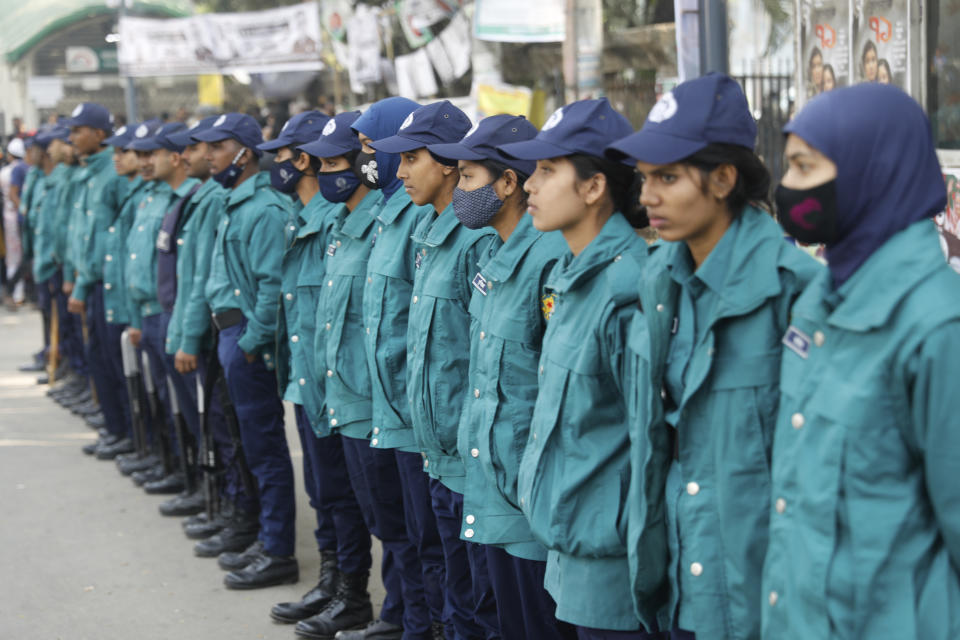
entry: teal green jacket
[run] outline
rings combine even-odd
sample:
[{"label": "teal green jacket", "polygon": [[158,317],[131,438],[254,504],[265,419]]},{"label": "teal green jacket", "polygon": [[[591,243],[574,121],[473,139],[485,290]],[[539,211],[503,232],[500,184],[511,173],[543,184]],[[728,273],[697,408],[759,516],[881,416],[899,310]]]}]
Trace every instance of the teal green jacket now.
[{"label": "teal green jacket", "polygon": [[[364,329],[362,299],[372,238],[375,228],[373,215],[383,205],[382,193],[374,190],[369,192],[351,212],[343,205],[336,205],[330,214],[336,219],[329,236],[325,262],[326,286],[322,287],[316,314],[315,332],[316,370],[324,378],[328,425],[330,429],[352,438],[369,438],[372,430],[371,422],[372,408],[370,377],[364,350]],[[324,425],[314,427],[322,434]]]},{"label": "teal green jacket", "polygon": [[435,215],[431,206],[416,206],[403,189],[394,192],[376,215],[376,229],[371,240],[372,248],[367,267],[367,277],[363,294],[363,311],[365,326],[370,330],[364,332],[366,357],[371,376],[373,433],[376,443],[371,439],[371,447],[387,449],[395,448],[408,452],[419,452],[413,430],[406,388],[407,366],[407,345],[406,340],[416,261],[417,249],[411,236],[424,217]]},{"label": "teal green jacket", "polygon": [[136,212],[135,217],[126,237],[125,274],[131,327],[140,328],[142,319],[160,313],[163,309],[157,297],[157,237],[166,214],[179,200],[187,195],[198,181],[194,178],[188,178],[174,190],[165,182],[157,181],[152,194],[142,201]]},{"label": "teal green jacket", "polygon": [[466,398],[463,386],[469,375],[470,327],[469,305],[473,288],[471,284],[481,261],[486,261],[502,242],[492,229],[471,230],[462,225],[456,217],[451,203],[441,214],[423,217],[412,236],[419,253],[415,262],[416,271],[409,313],[407,340],[407,389],[414,432],[424,460],[424,470],[454,492],[463,493],[465,470],[457,448],[457,436],[461,411]]},{"label": "teal green jacket", "polygon": [[471,542],[499,545],[513,555],[532,560],[546,561],[546,548],[534,539],[530,526],[520,508],[517,492],[517,475],[528,438],[530,424],[538,391],[538,368],[546,322],[543,312],[541,295],[548,275],[560,257],[570,252],[561,233],[544,234],[534,229],[532,217],[525,215],[505,242],[494,255],[481,263],[474,277],[471,303],[469,392],[461,413],[458,437],[458,449],[465,468],[464,503],[460,537]]},{"label": "teal green jacket", "polygon": [[269,174],[259,172],[228,192],[225,203],[225,216],[219,228],[212,261],[211,275],[206,288],[206,296],[213,312],[218,313],[232,308],[242,310],[248,324],[238,342],[239,348],[246,354],[266,356],[264,363],[270,369],[276,368],[271,358],[274,354],[281,280],[281,268],[285,245],[285,226],[290,216],[291,199],[271,188]]},{"label": "teal green jacket", "polygon": [[[48,209],[51,216],[54,212],[53,207],[47,204],[56,201],[59,192],[60,182],[55,170],[62,165],[57,165],[48,176],[41,171],[31,177],[32,168],[25,181],[20,207],[25,219],[25,228],[29,228],[29,234],[22,232],[24,244],[30,243],[29,252],[24,254],[32,259],[32,270],[35,283],[42,283],[56,272],[56,265],[53,260],[53,234],[54,228],[52,219],[44,217],[44,211]],[[26,189],[28,181],[30,189]]]},{"label": "teal green jacket", "polygon": [[69,192],[66,203],[68,211],[65,215],[67,222],[64,253],[65,258],[64,267],[64,281],[75,284],[79,273],[79,263],[85,251],[85,240],[84,229],[87,220],[86,211],[83,207],[84,203],[84,192],[86,188],[88,172],[85,166],[79,165],[74,168],[69,181]]},{"label": "teal green jacket", "polygon": [[77,277],[72,297],[83,302],[93,285],[103,279],[103,266],[108,229],[116,217],[119,210],[117,195],[117,188],[121,181],[126,182],[125,178],[117,177],[112,160],[113,152],[112,147],[106,147],[99,152],[88,157],[80,171],[79,179],[85,181],[80,198],[83,215],[79,241],[83,242],[75,255],[76,260]]},{"label": "teal green jacket", "polygon": [[118,205],[118,214],[107,229],[107,234],[103,267],[103,290],[106,321],[113,324],[129,324],[131,320],[131,305],[126,284],[125,259],[128,253],[126,249],[126,239],[138,209],[152,193],[156,185],[153,181],[145,181],[138,175],[131,182],[122,176],[122,182],[116,185]]},{"label": "teal green jacket", "polygon": [[960,484],[957,473],[960,450],[960,419],[957,412],[956,371],[960,357],[960,277],[945,264],[933,222],[920,220],[888,240],[836,291],[827,272],[820,275],[797,301],[783,351],[780,406],[774,441],[769,545],[763,571],[762,638],[790,640],[803,638],[944,640],[960,638]]},{"label": "teal green jacket", "polygon": [[39,166],[33,166],[28,169],[20,194],[20,213],[23,217],[23,222],[21,232],[23,238],[24,260],[32,260],[35,256],[35,247],[39,221],[39,208],[50,186],[47,180],[47,176]]},{"label": "teal green jacket", "polygon": [[[641,308],[634,315],[629,338],[629,357],[624,382],[630,413],[632,479],[629,492],[628,543],[632,585],[638,614],[646,626],[659,622],[692,631],[699,637],[733,640],[757,639],[759,632],[760,579],[767,536],[770,483],[770,455],[777,409],[781,340],[789,324],[790,307],[806,285],[823,267],[783,239],[781,227],[767,214],[749,206],[731,225],[724,236],[684,287],[696,292],[696,306],[681,306],[681,286],[670,273],[690,258],[686,243],[663,243],[655,249],[641,280]],[[670,365],[685,368],[682,396],[672,397],[665,379]],[[684,362],[672,363],[670,357],[681,357],[670,343],[693,326],[696,330]],[[673,416],[675,430],[667,424],[666,412]]]},{"label": "teal green jacket", "polygon": [[316,317],[326,273],[324,260],[336,212],[335,207],[317,193],[298,213],[296,234],[283,259],[282,293],[277,342],[277,363],[278,381],[286,399],[304,407],[313,430],[319,436],[329,435],[325,410],[324,378],[316,373],[316,355],[323,350],[323,342],[317,343]]},{"label": "teal green jacket", "polygon": [[[64,165],[59,165],[65,168],[58,192],[58,197],[55,203],[49,203],[53,212],[53,251],[55,263],[66,271],[68,241],[70,225],[70,217],[72,210],[72,201],[74,186],[73,177],[77,170],[76,166]],[[71,282],[73,281],[71,272]],[[67,274],[63,273],[65,278]]]},{"label": "teal green jacket", "polygon": [[225,191],[215,180],[208,179],[192,197],[181,214],[187,220],[181,224],[176,240],[177,246],[177,293],[168,328],[165,348],[168,354],[174,354],[179,350],[191,355],[199,355],[210,346],[210,310],[203,292],[209,276],[217,226],[223,215]]},{"label": "teal green jacket", "polygon": [[620,213],[614,213],[594,240],[576,258],[568,250],[548,276],[542,304],[549,314],[538,371],[540,384],[526,446],[518,474],[518,500],[536,539],[549,549],[545,586],[557,603],[556,618],[573,624],[608,630],[639,630],[630,596],[625,529],[626,492],[630,479],[627,415],[624,400],[619,390],[629,321],[637,300],[637,282],[647,254],[646,245]]}]

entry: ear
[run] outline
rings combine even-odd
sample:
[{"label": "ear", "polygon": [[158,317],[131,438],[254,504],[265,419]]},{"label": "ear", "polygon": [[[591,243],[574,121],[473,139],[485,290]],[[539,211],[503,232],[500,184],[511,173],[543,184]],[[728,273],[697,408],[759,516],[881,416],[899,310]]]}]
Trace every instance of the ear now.
[{"label": "ear", "polygon": [[591,206],[597,205],[602,199],[606,197],[607,185],[607,179],[604,173],[598,172],[585,181],[581,182],[579,186],[579,192],[586,205]]},{"label": "ear", "polygon": [[457,166],[453,166],[439,163],[441,167],[444,177],[452,176],[459,180],[459,170]]},{"label": "ear", "polygon": [[730,164],[723,164],[710,171],[708,188],[710,193],[716,200],[721,201],[725,200],[733,190],[737,182],[738,174],[736,167]]},{"label": "ear", "polygon": [[300,151],[293,159],[293,164],[296,169],[302,172],[306,172],[311,169],[311,161],[310,157],[307,153]]},{"label": "ear", "polygon": [[519,192],[519,180],[515,171],[511,169],[506,169],[499,179],[494,184],[494,189],[501,201],[505,201],[515,193]]}]

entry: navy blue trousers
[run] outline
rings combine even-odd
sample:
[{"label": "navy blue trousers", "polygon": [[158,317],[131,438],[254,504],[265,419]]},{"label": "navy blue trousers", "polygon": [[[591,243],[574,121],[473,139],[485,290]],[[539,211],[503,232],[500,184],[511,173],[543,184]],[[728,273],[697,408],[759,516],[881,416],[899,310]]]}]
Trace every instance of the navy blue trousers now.
[{"label": "navy blue trousers", "polygon": [[293,470],[284,429],[283,408],[278,395],[275,373],[266,368],[261,358],[249,364],[237,343],[245,328],[246,321],[220,331],[218,347],[218,354],[237,416],[246,460],[258,485],[260,504],[260,538],[267,553],[272,555],[287,556],[293,555],[295,550],[295,502]]},{"label": "navy blue trousers", "polygon": [[445,568],[445,615],[446,637],[461,640],[489,639],[499,637],[496,608],[486,571],[486,562],[478,546],[464,541],[459,537],[463,513],[463,496],[449,489],[438,480],[430,479],[430,489],[433,507],[444,552]]},{"label": "navy blue trousers", "polygon": [[[308,474],[312,476],[315,494],[311,496],[311,504],[317,512],[318,528],[317,540],[319,550],[335,550],[338,558],[338,567],[342,572],[351,573],[369,571],[372,564],[370,534],[359,499],[355,492],[348,469],[342,437],[337,433],[321,438],[316,437],[301,406],[295,405],[298,410],[302,411],[306,432],[301,434],[305,481]],[[330,543],[331,530],[333,539],[332,547]]]},{"label": "navy blue trousers", "polygon": [[106,427],[111,434],[121,437],[131,436],[130,402],[126,392],[126,384],[123,372],[120,337],[126,325],[107,323],[103,298],[103,285],[98,281],[91,289],[86,300],[86,308],[88,337],[85,352],[90,374],[97,391],[97,397],[106,422]]},{"label": "navy blue trousers", "polygon": [[432,619],[436,621],[444,621],[444,587],[446,571],[445,567],[443,549],[432,504],[429,476],[423,472],[423,459],[419,453],[394,450],[403,494],[404,516],[408,537],[416,547],[421,566],[424,597]]},{"label": "navy blue trousers", "polygon": [[58,313],[59,335],[59,344],[61,359],[66,361],[73,372],[83,377],[89,377],[89,372],[85,358],[81,319],[78,315],[69,313],[67,308],[68,296],[62,292],[62,281],[57,290],[55,300]]},{"label": "navy blue trousers", "polygon": [[153,429],[166,428],[171,445],[176,452],[177,444],[173,427],[173,416],[169,398],[169,392],[166,380],[167,375],[165,346],[167,330],[170,314],[162,312],[141,319],[141,339],[140,348],[147,355],[153,380],[160,402],[158,409],[163,413],[163,425],[153,424]]},{"label": "navy blue trousers", "polygon": [[555,618],[556,604],[543,585],[546,562],[525,559],[514,556],[497,546],[483,545],[487,558],[487,568],[495,597],[501,633],[503,640],[524,640],[530,638],[546,640],[573,640],[577,635],[574,627]]},{"label": "navy blue trousers", "polygon": [[55,275],[41,282],[36,283],[37,307],[41,312],[43,319],[43,341],[44,345],[42,353],[44,357],[48,357],[51,336],[50,332],[54,291],[54,287],[58,287],[56,273]]}]

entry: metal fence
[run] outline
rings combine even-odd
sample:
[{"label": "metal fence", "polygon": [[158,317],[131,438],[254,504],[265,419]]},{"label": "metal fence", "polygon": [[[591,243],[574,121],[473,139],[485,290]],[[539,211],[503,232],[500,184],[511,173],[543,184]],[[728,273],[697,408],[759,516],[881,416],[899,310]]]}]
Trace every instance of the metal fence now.
[{"label": "metal fence", "polygon": [[794,101],[793,77],[791,73],[752,73],[733,76],[742,86],[758,127],[757,154],[761,157],[771,174],[772,181],[775,185],[782,176],[785,169],[783,163],[784,141],[782,129],[791,117]]}]

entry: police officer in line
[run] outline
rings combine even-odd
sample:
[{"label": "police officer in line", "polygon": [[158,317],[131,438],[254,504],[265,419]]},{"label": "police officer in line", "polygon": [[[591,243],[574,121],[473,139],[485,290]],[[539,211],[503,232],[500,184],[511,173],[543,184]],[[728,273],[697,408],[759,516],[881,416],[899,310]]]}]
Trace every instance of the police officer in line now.
[{"label": "police officer in line", "polygon": [[505,640],[570,638],[574,633],[572,626],[555,620],[555,603],[543,586],[548,551],[533,535],[518,502],[517,480],[523,448],[517,444],[526,442],[538,389],[537,369],[546,322],[540,293],[552,268],[568,249],[561,233],[537,231],[527,210],[526,180],[535,170],[536,162],[504,156],[497,147],[534,138],[538,130],[522,116],[494,115],[481,120],[459,143],[430,145],[431,153],[459,161],[460,180],[453,198],[454,213],[464,226],[471,229],[493,227],[504,242],[493,256],[477,265],[470,305],[471,327],[470,373],[467,388],[480,392],[463,406],[458,433],[458,447],[466,472],[461,538],[483,545],[496,602],[501,635]]},{"label": "police officer in line", "polygon": [[243,450],[259,490],[260,514],[256,522],[251,515],[246,529],[228,529],[201,543],[209,556],[229,551],[242,551],[259,538],[264,550],[251,564],[225,575],[224,582],[228,588],[252,588],[298,581],[299,569],[294,553],[295,523],[295,502],[292,465],[284,431],[283,412],[274,371],[275,338],[280,291],[285,225],[290,216],[290,199],[269,188],[270,177],[259,172],[257,146],[263,142],[260,128],[251,116],[235,113],[221,115],[210,128],[192,135],[195,140],[208,143],[207,157],[213,178],[227,190],[223,219],[218,231],[206,293],[218,334],[218,355],[238,420]]},{"label": "police officer in line", "polygon": [[468,378],[471,283],[477,264],[495,251],[500,242],[493,229],[471,230],[461,225],[453,212],[452,199],[459,177],[455,161],[436,156],[428,150],[428,145],[459,142],[471,127],[469,118],[447,100],[418,108],[406,118],[395,135],[369,143],[375,150],[402,155],[397,174],[414,204],[431,206],[434,214],[423,218],[412,234],[417,250],[407,338],[407,389],[414,432],[423,457],[423,470],[431,476],[430,491],[444,553],[446,607],[451,613],[446,623],[448,637],[493,637],[500,634],[483,552],[478,545],[460,539],[463,516],[464,467],[457,448],[457,431],[465,396],[460,384]]},{"label": "police officer in line", "polygon": [[124,389],[120,350],[121,325],[110,324],[104,303],[103,270],[108,229],[116,214],[116,188],[117,175],[112,164],[112,150],[104,144],[112,132],[113,119],[106,108],[96,103],[82,103],[76,107],[65,124],[71,128],[70,140],[80,159],[81,167],[72,178],[75,189],[72,194],[73,204],[71,239],[73,267],[77,275],[65,278],[64,291],[69,294],[68,311],[85,316],[87,332],[86,351],[87,360],[108,431],[121,439],[130,429],[130,407]]}]

